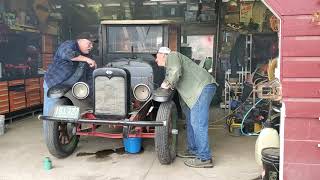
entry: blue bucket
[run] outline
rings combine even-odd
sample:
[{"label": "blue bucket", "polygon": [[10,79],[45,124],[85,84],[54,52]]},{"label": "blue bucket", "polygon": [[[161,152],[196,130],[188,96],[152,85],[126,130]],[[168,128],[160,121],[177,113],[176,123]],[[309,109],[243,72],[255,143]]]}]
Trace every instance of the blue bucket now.
[{"label": "blue bucket", "polygon": [[131,153],[139,153],[141,149],[141,146],[142,138],[136,137],[134,138],[124,138],[123,141],[125,149],[126,152]]}]

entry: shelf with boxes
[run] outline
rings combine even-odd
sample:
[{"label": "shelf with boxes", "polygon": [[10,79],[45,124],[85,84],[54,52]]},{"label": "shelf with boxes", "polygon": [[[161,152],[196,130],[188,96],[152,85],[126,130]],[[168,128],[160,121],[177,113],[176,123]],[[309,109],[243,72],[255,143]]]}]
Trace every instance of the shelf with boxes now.
[{"label": "shelf with boxes", "polygon": [[6,24],[11,30],[18,31],[35,32],[39,33],[40,32],[38,29],[39,23],[38,18],[32,7],[33,5],[33,1],[21,0],[0,0],[0,23]]},{"label": "shelf with boxes", "polygon": [[14,113],[20,111],[33,109],[31,108],[35,107],[39,107],[43,102],[43,87],[42,89],[43,81],[43,77],[32,77],[34,78],[18,79],[16,80],[0,81],[0,114],[7,114]]},{"label": "shelf with boxes", "polygon": [[[31,76],[41,74],[45,71],[52,62],[57,38],[53,35],[35,33],[25,32],[13,32],[5,30],[3,33],[0,29],[0,52],[1,56],[0,59],[0,81],[2,77],[7,78],[22,78],[26,76]],[[0,28],[1,30],[1,23]]]},{"label": "shelf with boxes", "polygon": [[15,24],[15,25],[10,27],[10,30],[18,31],[22,31],[36,33],[40,33],[40,32],[37,27],[33,26],[23,25]]}]

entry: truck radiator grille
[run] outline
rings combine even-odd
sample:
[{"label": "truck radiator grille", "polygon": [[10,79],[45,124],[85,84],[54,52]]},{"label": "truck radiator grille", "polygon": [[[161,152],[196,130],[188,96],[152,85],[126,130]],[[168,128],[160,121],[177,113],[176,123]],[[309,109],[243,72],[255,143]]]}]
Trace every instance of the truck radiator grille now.
[{"label": "truck radiator grille", "polygon": [[98,76],[96,77],[95,78],[95,88],[94,86],[95,92],[95,114],[98,115],[106,115],[125,116],[126,114],[126,103],[127,99],[126,94],[126,82],[124,78],[120,77],[113,77],[109,78],[104,76]]}]

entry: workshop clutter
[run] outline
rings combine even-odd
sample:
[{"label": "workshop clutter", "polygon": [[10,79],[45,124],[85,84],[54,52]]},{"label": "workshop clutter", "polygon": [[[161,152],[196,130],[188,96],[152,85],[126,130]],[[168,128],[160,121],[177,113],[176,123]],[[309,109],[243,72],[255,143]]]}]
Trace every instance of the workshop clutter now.
[{"label": "workshop clutter", "polygon": [[2,68],[1,69],[2,78],[9,78],[11,79],[28,77],[38,75],[38,68],[42,66],[41,57],[41,43],[40,45],[41,36],[36,33],[25,32],[21,32],[17,34],[7,31],[6,37],[7,41],[0,43],[1,45],[0,53],[2,54],[1,60],[0,60]]},{"label": "workshop clutter", "polygon": [[16,65],[12,64],[6,64],[5,66],[5,70],[6,74],[5,72],[6,77],[22,77],[30,73],[30,71],[31,67],[27,65],[21,64]]},{"label": "workshop clutter", "polygon": [[21,12],[13,11],[5,11],[7,12],[2,12],[2,13],[0,17],[0,21],[4,22],[7,25],[11,28],[15,28],[17,26],[37,26],[38,24],[37,18],[36,18],[35,14],[34,14],[30,12],[20,11]]},{"label": "workshop clutter", "polygon": [[[232,100],[230,104],[231,110],[233,111],[226,119],[226,124],[230,133],[234,133],[234,135],[245,135],[256,134],[260,132],[262,127],[265,126],[266,120],[268,119],[269,115],[269,102],[265,100],[259,100],[253,104],[252,102],[247,101],[243,103],[239,102],[241,101]],[[278,118],[273,119],[273,121],[272,126],[276,128],[279,122],[280,118],[280,116],[276,117]]]}]

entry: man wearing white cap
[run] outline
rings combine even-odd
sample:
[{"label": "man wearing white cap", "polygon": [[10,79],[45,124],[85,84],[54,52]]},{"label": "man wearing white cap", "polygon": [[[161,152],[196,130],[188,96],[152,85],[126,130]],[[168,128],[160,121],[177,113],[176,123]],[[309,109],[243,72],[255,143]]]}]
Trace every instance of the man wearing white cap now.
[{"label": "man wearing white cap", "polygon": [[186,117],[187,125],[187,151],[179,156],[192,158],[185,161],[185,165],[197,168],[209,168],[213,167],[212,157],[209,145],[208,134],[209,107],[216,90],[217,84],[214,78],[204,69],[199,66],[187,57],[177,52],[172,51],[166,47],[161,47],[158,51],[156,58],[156,63],[160,66],[164,66],[166,69],[165,79],[161,85],[161,88],[168,89],[176,89],[181,97],[182,107],[184,113]]}]

